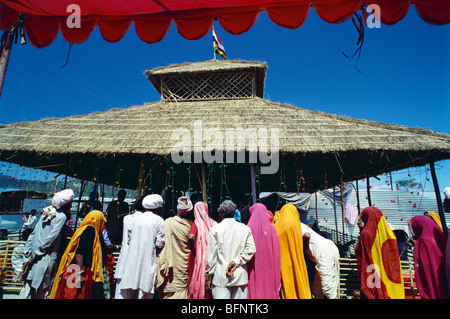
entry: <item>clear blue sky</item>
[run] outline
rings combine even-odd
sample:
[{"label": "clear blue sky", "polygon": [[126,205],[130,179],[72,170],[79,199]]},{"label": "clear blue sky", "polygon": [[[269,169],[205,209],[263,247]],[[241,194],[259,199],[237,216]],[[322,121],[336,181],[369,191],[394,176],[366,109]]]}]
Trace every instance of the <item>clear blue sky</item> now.
[{"label": "clear blue sky", "polygon": [[[357,32],[351,21],[336,25],[326,23],[312,10],[304,25],[297,29],[291,30],[279,27],[262,14],[249,32],[236,36],[226,33],[216,21],[215,26],[230,59],[260,60],[268,63],[265,93],[265,98],[277,102],[289,103],[299,107],[358,118],[424,128],[450,134],[450,25],[438,27],[429,25],[418,17],[412,7],[405,19],[390,27],[382,25],[381,29],[366,29],[365,40],[358,66],[360,73],[354,67],[355,60],[348,60],[342,53],[352,54],[356,49]],[[150,45],[140,40],[132,27],[122,40],[116,43],[106,43],[97,28],[86,43],[72,46],[67,67],[59,69],[65,63],[69,46],[60,35],[50,46],[38,50],[31,45],[14,45],[12,52],[3,93],[0,99],[0,122],[5,124],[22,121],[32,121],[49,117],[60,117],[126,107],[159,100],[159,96],[144,75],[144,70],[176,63],[201,61],[213,59],[211,33],[197,41],[186,40],[178,34],[173,24],[165,39],[159,43]],[[437,172],[441,190],[450,184],[450,160],[438,162]],[[424,181],[428,176],[425,168],[399,172],[394,178],[401,178],[408,173]],[[430,180],[425,187],[433,188]]]}]

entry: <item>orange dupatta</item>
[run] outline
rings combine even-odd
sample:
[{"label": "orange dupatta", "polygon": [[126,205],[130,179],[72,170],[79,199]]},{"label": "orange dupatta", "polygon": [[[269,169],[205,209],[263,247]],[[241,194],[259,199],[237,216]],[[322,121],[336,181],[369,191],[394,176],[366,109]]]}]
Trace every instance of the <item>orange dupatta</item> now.
[{"label": "orange dupatta", "polygon": [[308,275],[303,250],[303,241],[299,213],[296,207],[291,204],[285,204],[281,210],[276,212],[274,220],[279,239],[281,262],[281,267],[282,295],[284,299],[311,299],[311,293],[309,285]]},{"label": "orange dupatta", "polygon": [[55,299],[59,284],[67,268],[70,264],[75,256],[79,243],[81,235],[88,226],[91,226],[95,228],[95,236],[93,246],[93,256],[91,269],[94,282],[103,282],[102,257],[102,252],[99,234],[106,220],[102,212],[97,210],[94,210],[88,213],[81,224],[75,232],[70,241],[61,259],[57,273],[52,288],[50,295],[50,299]]}]

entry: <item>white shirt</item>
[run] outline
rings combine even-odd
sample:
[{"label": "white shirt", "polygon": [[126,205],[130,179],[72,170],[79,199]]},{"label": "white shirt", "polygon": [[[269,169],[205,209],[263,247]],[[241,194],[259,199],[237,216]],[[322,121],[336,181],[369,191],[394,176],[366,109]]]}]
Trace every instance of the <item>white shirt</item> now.
[{"label": "white shirt", "polygon": [[[209,236],[207,250],[207,261],[206,268],[207,280],[211,279],[214,286],[224,287],[239,286],[246,285],[248,281],[247,263],[254,255],[256,249],[251,230],[247,225],[238,222],[233,218],[226,218],[220,223],[213,226],[210,231]],[[225,270],[231,261],[234,261],[237,267],[232,277],[228,277]]]},{"label": "white shirt", "polygon": [[146,293],[153,293],[157,275],[156,248],[163,248],[165,243],[165,235],[164,220],[159,216],[149,211],[147,211],[141,214],[138,214],[132,218],[132,224],[128,233],[128,250],[122,274],[121,289],[138,289]]},{"label": "white shirt", "polygon": [[116,265],[115,274],[115,278],[117,279],[121,279],[123,275],[123,270],[127,255],[128,251],[128,233],[131,232],[131,226],[133,222],[135,216],[142,214],[142,212],[138,211],[137,210],[134,214],[126,215],[123,220],[123,230],[121,248],[119,257]]},{"label": "white shirt", "polygon": [[329,249],[338,251],[338,250],[334,243],[330,240],[322,236],[310,228],[308,225],[301,223],[302,237],[305,233],[309,233],[310,237],[309,244],[309,248],[311,255],[308,254],[311,259],[316,263],[319,263],[322,255],[329,254]]}]

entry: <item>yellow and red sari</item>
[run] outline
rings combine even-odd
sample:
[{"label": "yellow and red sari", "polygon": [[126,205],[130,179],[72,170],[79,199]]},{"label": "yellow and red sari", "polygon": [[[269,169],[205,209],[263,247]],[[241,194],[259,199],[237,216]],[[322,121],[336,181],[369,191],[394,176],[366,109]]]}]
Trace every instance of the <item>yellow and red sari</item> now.
[{"label": "yellow and red sari", "polygon": [[386,221],[381,211],[375,207],[368,207],[362,211],[360,217],[361,221],[365,224],[355,249],[358,266],[358,277],[361,282],[361,290],[368,299],[405,299],[404,286],[401,265],[397,245],[397,241],[393,232],[389,229]]}]

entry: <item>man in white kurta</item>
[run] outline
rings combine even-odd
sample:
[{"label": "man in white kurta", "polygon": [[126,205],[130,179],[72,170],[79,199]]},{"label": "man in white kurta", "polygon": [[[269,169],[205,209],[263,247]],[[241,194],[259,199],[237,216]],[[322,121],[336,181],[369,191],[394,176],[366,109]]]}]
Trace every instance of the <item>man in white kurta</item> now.
[{"label": "man in white kurta", "polygon": [[[115,299],[124,299],[121,292],[121,282],[123,275],[124,266],[127,259],[128,251],[128,233],[131,232],[131,227],[133,223],[135,216],[142,214],[142,207],[136,207],[133,213],[124,217],[123,222],[123,228],[122,241],[120,253],[116,266],[115,273],[116,284]],[[140,199],[139,204],[143,203]]]},{"label": "man in white kurta", "polygon": [[133,217],[133,221],[128,234],[128,250],[123,270],[122,278],[120,286],[122,295],[124,299],[152,299],[153,297],[157,274],[157,253],[164,247],[165,237],[164,221],[157,213],[163,204],[163,198],[159,195],[153,194],[145,197],[142,204],[144,212]]},{"label": "man in white kurta", "polygon": [[237,222],[234,218],[236,208],[235,204],[227,200],[222,203],[219,208],[219,212],[223,219],[220,223],[213,226],[210,231],[207,249],[207,257],[206,272],[207,288],[212,287],[213,299],[247,299],[247,294],[248,275],[247,268],[247,263],[253,256],[256,251],[256,249],[251,230],[247,225]]},{"label": "man in white kurta", "polygon": [[55,194],[52,200],[52,204],[44,209],[42,215],[28,239],[24,249],[24,256],[29,259],[24,263],[22,273],[25,279],[19,298],[22,299],[47,299],[55,277],[57,268],[57,261],[60,241],[63,227],[66,220],[66,216],[70,211],[74,195],[72,189],[66,189]]},{"label": "man in white kurta", "polygon": [[338,299],[339,267],[339,251],[336,245],[330,240],[317,233],[308,226],[302,223],[301,226],[302,233],[304,240],[304,247],[309,258],[316,263],[316,270],[312,287],[311,286],[311,291],[315,299]]}]

